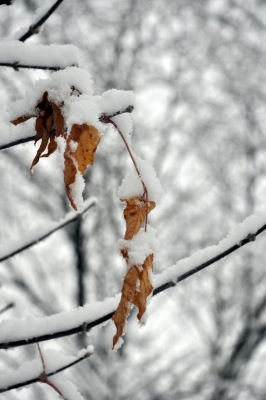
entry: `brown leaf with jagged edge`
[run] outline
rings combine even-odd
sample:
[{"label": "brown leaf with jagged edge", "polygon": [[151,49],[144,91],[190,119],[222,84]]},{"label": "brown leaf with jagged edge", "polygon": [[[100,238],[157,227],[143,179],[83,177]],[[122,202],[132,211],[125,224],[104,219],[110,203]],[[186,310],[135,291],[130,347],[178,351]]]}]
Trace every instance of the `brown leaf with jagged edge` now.
[{"label": "brown leaf with jagged edge", "polygon": [[74,124],[68,137],[67,138],[66,149],[64,155],[65,160],[64,179],[67,194],[71,204],[74,209],[77,210],[77,206],[74,198],[72,189],[76,179],[78,172],[83,175],[86,170],[88,166],[93,164],[96,150],[100,141],[100,135],[97,129],[93,126],[85,124],[80,125]]},{"label": "brown leaf with jagged edge", "polygon": [[135,197],[128,199],[121,199],[121,201],[126,201],[127,204],[124,210],[124,217],[126,221],[126,230],[124,238],[128,240],[132,239],[134,235],[138,232],[141,226],[144,222],[146,218],[150,211],[154,209],[156,205],[156,203],[152,201],[146,201],[145,197]]},{"label": "brown leaf with jagged edge", "polygon": [[124,334],[125,330],[126,321],[129,315],[132,305],[135,305],[139,311],[137,316],[140,321],[146,311],[148,297],[150,296],[153,290],[153,286],[150,280],[150,277],[153,270],[153,254],[150,254],[146,259],[143,266],[137,266],[135,265],[129,269],[124,279],[121,298],[119,305],[112,318],[115,324],[117,331],[113,339],[113,349],[118,342],[119,338]]}]

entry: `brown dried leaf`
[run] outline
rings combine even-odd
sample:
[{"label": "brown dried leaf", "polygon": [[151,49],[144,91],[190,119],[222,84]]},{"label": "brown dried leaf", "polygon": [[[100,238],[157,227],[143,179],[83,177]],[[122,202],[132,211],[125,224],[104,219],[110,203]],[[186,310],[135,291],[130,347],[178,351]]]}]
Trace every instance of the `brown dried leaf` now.
[{"label": "brown dried leaf", "polygon": [[136,197],[129,199],[121,199],[121,201],[126,201],[127,204],[124,210],[124,217],[126,221],[126,230],[124,238],[128,240],[132,239],[134,235],[138,232],[141,226],[144,222],[149,212],[155,208],[156,204],[155,202],[151,201],[146,202],[146,199],[142,197]]},{"label": "brown dried leaf", "polygon": [[52,108],[53,112],[53,115],[56,132],[56,137],[62,136],[60,137],[65,137],[66,135],[64,131],[64,118],[62,114],[61,110],[59,106],[52,102],[51,103]]},{"label": "brown dried leaf", "polygon": [[74,124],[69,135],[67,139],[66,149],[64,154],[65,160],[64,179],[66,187],[66,191],[72,207],[76,210],[77,208],[71,192],[71,185],[76,181],[76,175],[78,171],[83,175],[86,170],[88,166],[93,164],[96,150],[100,141],[100,135],[98,131],[95,127],[85,124],[80,125]]},{"label": "brown dried leaf", "polygon": [[49,140],[49,136],[50,136],[48,131],[47,130],[43,128],[42,131],[42,140],[41,144],[33,161],[31,165],[30,170],[31,175],[33,175],[33,168],[38,162],[42,154],[45,150],[47,146]]},{"label": "brown dried leaf", "polygon": [[153,270],[153,254],[150,254],[146,259],[142,267],[138,266],[134,266],[130,268],[125,277],[123,285],[121,299],[117,309],[114,314],[112,318],[115,324],[117,330],[116,334],[113,339],[113,349],[117,343],[119,339],[124,333],[125,329],[126,321],[130,312],[132,304],[136,306],[139,311],[137,316],[140,321],[146,311],[148,297],[150,296],[153,290],[152,284],[150,280],[150,276]]}]

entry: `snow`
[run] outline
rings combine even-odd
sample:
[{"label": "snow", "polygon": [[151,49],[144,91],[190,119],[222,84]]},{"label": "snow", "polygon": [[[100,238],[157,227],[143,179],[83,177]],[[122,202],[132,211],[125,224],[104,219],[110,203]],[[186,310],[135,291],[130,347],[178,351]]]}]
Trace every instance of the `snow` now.
[{"label": "snow", "polygon": [[12,63],[17,62],[21,64],[33,66],[44,66],[64,68],[74,65],[79,65],[80,55],[77,47],[69,44],[65,45],[58,45],[54,44],[48,45],[34,45],[18,41],[5,40],[0,42],[0,63]]},{"label": "snow", "polygon": [[[149,165],[147,161],[141,159],[140,157],[134,156],[134,157],[142,179],[146,186],[148,191],[148,200],[157,201],[161,195],[162,191],[161,185],[155,171],[153,167]],[[143,195],[143,187],[140,179],[134,167],[132,167],[133,170],[127,174],[118,190],[118,195],[120,199],[126,199]]]},{"label": "snow", "polygon": [[128,266],[130,267],[136,265],[142,266],[145,260],[150,254],[154,254],[158,249],[159,245],[159,241],[156,237],[156,231],[152,227],[148,226],[146,233],[143,227],[131,240],[119,239],[118,244],[119,250],[126,249],[128,256]]},{"label": "snow", "polygon": [[[36,81],[32,88],[29,89],[25,94],[25,98],[18,100],[12,105],[12,109],[9,112],[9,119],[10,121],[22,115],[31,115],[35,113],[35,106],[46,90],[49,94],[49,100],[54,102],[61,107],[61,103],[66,101],[71,95],[75,98],[75,92],[73,92],[71,88],[73,87],[81,93],[86,94],[91,96],[93,93],[93,84],[89,72],[77,67],[69,67],[61,71],[54,72],[49,78]],[[26,97],[27,101],[24,101]]]},{"label": "snow", "polygon": [[83,94],[78,97],[76,96],[71,96],[66,99],[64,103],[63,113],[67,127],[69,131],[74,123],[80,125],[85,124],[94,126],[98,131],[102,132],[106,129],[106,125],[99,122],[99,117],[101,113],[97,102],[94,96],[90,95]]},{"label": "snow", "polygon": [[[135,96],[133,91],[127,91],[112,89],[103,93],[101,97],[98,97],[99,104],[100,110],[101,108],[101,113],[110,114],[120,110],[124,109],[130,105],[134,106],[135,100]],[[130,139],[130,135],[133,129],[133,125],[132,118],[130,113],[126,113],[111,118],[116,124],[125,137],[129,145],[131,141]]]},{"label": "snow", "polygon": [[[64,225],[71,221],[71,220],[77,216],[77,212],[71,211],[60,221],[53,221],[49,222],[43,226],[39,226],[33,230],[29,231],[30,232],[25,232],[21,235],[21,239],[18,241],[3,243],[0,244],[0,262],[7,258],[8,256],[17,254],[22,251],[26,247],[32,244],[36,244],[44,238],[46,237],[57,228],[64,224]],[[91,198],[85,201],[83,205],[84,210],[96,204],[97,200],[95,198]]]}]

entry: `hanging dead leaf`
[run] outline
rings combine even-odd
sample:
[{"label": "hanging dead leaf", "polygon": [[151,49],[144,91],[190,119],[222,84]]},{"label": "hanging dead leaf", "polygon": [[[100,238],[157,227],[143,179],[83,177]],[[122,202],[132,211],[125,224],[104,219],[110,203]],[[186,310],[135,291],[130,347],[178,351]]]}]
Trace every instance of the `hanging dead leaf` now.
[{"label": "hanging dead leaf", "polygon": [[151,294],[153,290],[153,286],[150,280],[150,277],[153,270],[153,254],[150,254],[146,259],[143,266],[134,266],[130,268],[125,277],[122,289],[122,293],[120,302],[117,309],[114,314],[112,318],[115,324],[117,331],[113,339],[113,348],[115,347],[119,339],[124,333],[127,319],[129,315],[132,305],[135,305],[139,311],[137,316],[140,321],[146,311],[147,305],[147,299]]},{"label": "hanging dead leaf", "polygon": [[152,201],[147,202],[145,197],[135,197],[128,199],[122,199],[120,200],[127,203],[127,204],[124,210],[124,217],[126,221],[126,230],[124,238],[128,240],[132,239],[134,235],[138,232],[141,226],[145,222],[146,218],[150,211],[154,209],[156,205],[156,203]]},{"label": "hanging dead leaf", "polygon": [[66,149],[64,154],[65,162],[64,176],[64,180],[66,187],[66,191],[71,204],[74,209],[77,210],[77,207],[73,193],[73,184],[75,183],[78,172],[83,175],[86,170],[88,166],[93,164],[96,150],[100,141],[100,135],[98,131],[95,127],[85,124],[80,125],[74,124],[69,135],[67,139]]},{"label": "hanging dead leaf", "polygon": [[[40,157],[47,157],[53,153],[57,149],[57,145],[55,137],[64,136],[64,119],[60,107],[53,102],[50,102],[48,98],[48,92],[46,91],[38,101],[35,109],[36,113],[29,115],[21,116],[11,121],[15,126],[26,121],[31,118],[36,117],[35,129],[36,133],[35,139],[35,143],[41,139],[41,144],[33,161],[30,168],[31,176],[33,173],[33,168],[39,161]],[[48,146],[47,154],[43,154],[47,147]]]}]

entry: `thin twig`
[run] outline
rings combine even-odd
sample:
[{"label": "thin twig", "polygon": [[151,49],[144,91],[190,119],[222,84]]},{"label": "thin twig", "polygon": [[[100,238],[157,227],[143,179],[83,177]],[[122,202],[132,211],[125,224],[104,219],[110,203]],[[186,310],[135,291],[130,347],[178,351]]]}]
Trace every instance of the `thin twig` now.
[{"label": "thin twig", "polygon": [[34,69],[47,70],[56,71],[64,69],[66,67],[60,67],[42,66],[34,65],[20,64],[19,62],[7,63],[0,62],[0,66],[9,67],[13,68],[15,71],[19,71],[20,68],[25,69]]},{"label": "thin twig", "polygon": [[19,41],[25,42],[23,41],[25,41],[30,37],[35,34],[39,32],[39,29],[44,23],[53,13],[63,1],[64,0],[57,0],[54,4],[46,13],[43,17],[39,19],[39,21],[35,24],[30,26],[28,31],[23,35],[20,37]]},{"label": "thin twig", "polygon": [[[143,180],[139,169],[135,159],[128,143],[125,137],[117,125],[111,118],[112,117],[107,118],[106,115],[102,120],[103,122],[112,124],[116,129],[122,139],[129,154],[137,174],[140,180],[143,187],[144,192],[143,193],[143,198],[145,198],[146,209],[145,228],[144,228],[146,233],[147,229],[148,217],[148,191],[146,186]],[[133,108],[132,107],[129,112],[133,112]]]},{"label": "thin twig", "polygon": [[[2,145],[0,147],[0,151],[3,150],[5,150],[12,147],[35,140],[36,136],[34,135],[35,136],[31,136],[13,141]],[[122,110],[120,110],[111,114],[103,114],[99,117],[99,121],[102,122],[106,123],[106,121],[115,116],[120,115],[124,113],[128,113],[132,112],[133,108],[133,106],[128,106],[128,107]]]},{"label": "thin twig", "polygon": [[40,357],[42,364],[43,368],[43,372],[46,376],[45,371],[45,364],[43,355],[41,349],[40,345],[37,341],[37,346]]},{"label": "thin twig", "polygon": [[35,239],[35,240],[23,245],[18,245],[18,247],[14,250],[7,254],[1,257],[0,258],[0,262],[2,262],[12,257],[33,246],[46,238],[55,232],[61,229],[69,224],[74,222],[78,220],[84,216],[88,210],[92,208],[96,203],[95,199],[90,202],[87,206],[85,206],[84,210],[79,213],[73,213],[73,218],[63,221],[49,231],[41,235]]},{"label": "thin twig", "polygon": [[[205,262],[193,268],[177,277],[177,278],[155,288],[153,295],[154,296],[172,287],[191,276],[211,265],[222,259],[246,245],[255,240],[256,237],[266,230],[266,224],[263,224],[254,234],[250,234],[240,242],[230,247],[216,256],[211,258]],[[24,339],[18,340],[12,342],[0,343],[0,349],[5,349],[32,344],[38,342],[50,340],[62,337],[69,336],[79,333],[84,332],[84,323],[80,326],[74,327],[74,328],[44,335],[33,338]],[[86,330],[88,331],[93,328],[100,325],[105,322],[112,318],[115,310],[97,319],[86,324]]]},{"label": "thin twig", "polygon": [[[92,355],[92,352],[87,352],[87,353],[83,355],[84,356],[78,358],[74,361],[52,372],[46,374],[46,377],[50,377],[55,375],[61,372],[66,370],[86,359]],[[4,388],[0,388],[0,393],[1,393],[15,389],[16,389],[35,383],[40,382],[40,376],[39,375],[38,377],[25,381],[14,384]]]}]

